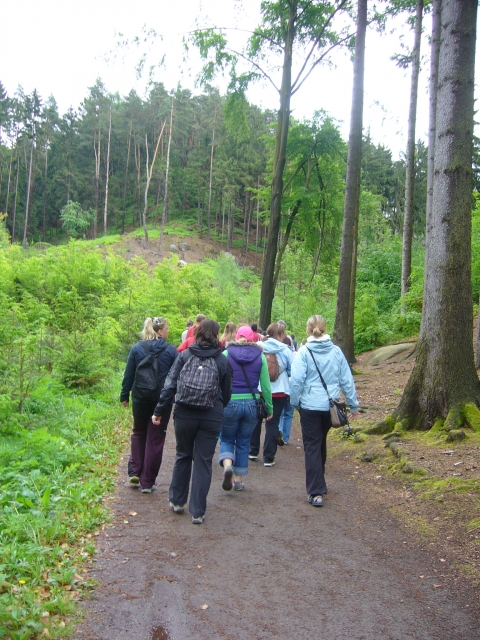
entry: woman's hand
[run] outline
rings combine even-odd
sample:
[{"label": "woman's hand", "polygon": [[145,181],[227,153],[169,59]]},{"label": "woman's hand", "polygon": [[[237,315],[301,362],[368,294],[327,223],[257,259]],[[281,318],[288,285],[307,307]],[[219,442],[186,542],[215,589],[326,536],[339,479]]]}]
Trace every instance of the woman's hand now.
[{"label": "woman's hand", "polygon": [[125,400],[121,402],[124,407],[127,408],[128,408],[129,404],[129,401],[127,400]]},{"label": "woman's hand", "polygon": [[354,420],[360,416],[360,412],[359,411],[355,411],[357,412],[350,413],[349,418],[350,420]]},{"label": "woman's hand", "polygon": [[153,415],[152,418],[152,420],[153,424],[158,425],[160,425],[161,418],[162,417]]},{"label": "woman's hand", "polygon": [[273,412],[272,414],[270,414],[266,417],[266,421],[270,420],[273,416]]}]

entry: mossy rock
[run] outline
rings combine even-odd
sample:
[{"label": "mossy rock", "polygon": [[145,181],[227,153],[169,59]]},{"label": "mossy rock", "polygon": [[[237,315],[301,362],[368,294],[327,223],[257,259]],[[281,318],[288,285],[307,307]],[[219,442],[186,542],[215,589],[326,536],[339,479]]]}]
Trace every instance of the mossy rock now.
[{"label": "mossy rock", "polygon": [[455,430],[451,429],[448,433],[446,440],[448,442],[460,442],[466,438],[466,435],[464,430],[463,429],[459,429]]},{"label": "mossy rock", "polygon": [[389,434],[394,431],[396,424],[395,419],[391,416],[387,416],[384,420],[372,426],[367,428],[364,432],[368,434],[375,435]]}]

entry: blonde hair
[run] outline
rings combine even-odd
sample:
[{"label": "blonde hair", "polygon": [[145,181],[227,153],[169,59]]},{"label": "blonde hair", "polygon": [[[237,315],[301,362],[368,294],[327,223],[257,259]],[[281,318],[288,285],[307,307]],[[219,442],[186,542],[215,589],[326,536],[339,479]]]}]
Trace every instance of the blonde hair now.
[{"label": "blonde hair", "polygon": [[167,320],[162,317],[153,317],[155,318],[147,317],[144,323],[143,329],[140,335],[142,340],[153,340],[158,338],[158,332],[164,329],[168,324]]},{"label": "blonde hair", "polygon": [[312,315],[307,322],[306,329],[308,334],[316,338],[319,338],[326,334],[326,323],[324,318],[320,315]]},{"label": "blonde hair", "polygon": [[220,341],[225,343],[230,341],[234,341],[236,338],[236,333],[237,329],[235,323],[231,322],[227,322],[224,329],[223,333],[220,339]]}]

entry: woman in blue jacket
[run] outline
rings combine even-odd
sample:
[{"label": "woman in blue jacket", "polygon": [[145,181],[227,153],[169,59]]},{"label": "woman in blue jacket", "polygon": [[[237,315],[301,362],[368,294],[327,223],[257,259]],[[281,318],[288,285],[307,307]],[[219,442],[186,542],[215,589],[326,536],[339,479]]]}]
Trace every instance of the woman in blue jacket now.
[{"label": "woman in blue jacket", "polygon": [[[165,413],[159,425],[154,425],[151,418],[166,377],[178,354],[174,346],[166,342],[169,330],[168,324],[165,318],[154,317],[146,319],[141,334],[141,340],[132,347],[129,354],[124,374],[120,399],[123,405],[128,409],[130,392],[132,393],[133,430],[131,437],[131,453],[128,465],[129,485],[135,487],[141,486],[142,493],[150,493],[153,489],[161,464],[167,428],[171,412],[171,406],[169,411]],[[151,398],[144,398],[136,397],[134,385],[136,371],[140,362],[147,357],[147,346],[149,352],[158,358],[157,378],[158,384],[158,393]]]},{"label": "woman in blue jacket", "polygon": [[312,315],[307,322],[308,341],[299,350],[293,362],[290,383],[290,403],[299,410],[305,456],[307,501],[314,506],[321,507],[327,490],[324,474],[327,450],[326,445],[327,435],[331,425],[328,397],[317,371],[318,367],[327,386],[330,397],[337,399],[340,389],[344,393],[351,412],[350,419],[358,417],[358,402],[351,370],[340,348],[333,344],[326,330],[325,319],[319,315]]}]

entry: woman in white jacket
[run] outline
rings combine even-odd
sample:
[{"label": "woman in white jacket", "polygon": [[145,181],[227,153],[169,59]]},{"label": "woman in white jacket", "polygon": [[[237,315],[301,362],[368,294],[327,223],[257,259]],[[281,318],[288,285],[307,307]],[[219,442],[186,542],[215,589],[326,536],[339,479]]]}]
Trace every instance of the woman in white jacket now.
[{"label": "woman in white jacket", "polygon": [[326,459],[326,438],[331,425],[328,396],[318,375],[317,366],[320,371],[327,386],[330,397],[337,399],[340,388],[344,393],[351,412],[350,419],[355,419],[358,415],[358,402],[351,370],[340,348],[333,344],[326,330],[325,319],[319,315],[312,315],[307,322],[307,343],[300,348],[293,362],[290,383],[290,403],[299,410],[305,456],[307,501],[314,506],[321,507],[323,503],[322,496],[327,493],[324,471]]},{"label": "woman in white jacket", "polygon": [[[279,421],[283,410],[288,401],[290,391],[289,384],[289,378],[294,355],[288,346],[282,342],[285,335],[285,326],[280,323],[271,323],[267,329],[267,338],[262,344],[264,353],[268,359],[268,354],[273,354],[278,364],[278,376],[274,381],[270,375],[273,409],[273,416],[266,421],[263,453],[264,467],[274,467],[279,434]],[[259,451],[262,419],[258,421],[251,438],[249,459],[257,460]]]}]

